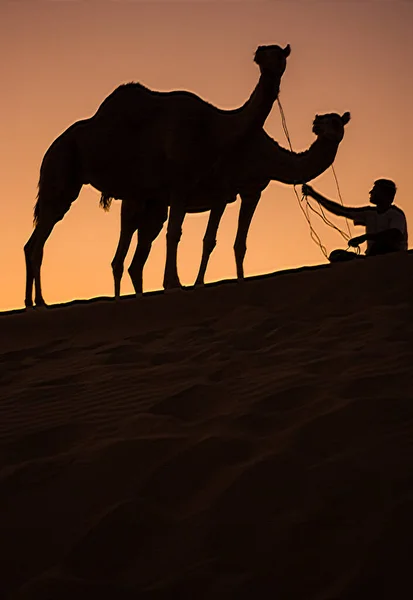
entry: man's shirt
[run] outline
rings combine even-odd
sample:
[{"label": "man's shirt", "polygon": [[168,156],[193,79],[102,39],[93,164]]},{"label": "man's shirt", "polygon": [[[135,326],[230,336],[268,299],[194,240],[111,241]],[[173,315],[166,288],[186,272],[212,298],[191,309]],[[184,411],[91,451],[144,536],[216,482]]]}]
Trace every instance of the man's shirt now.
[{"label": "man's shirt", "polygon": [[[353,220],[354,225],[361,225],[366,227],[366,234],[374,234],[391,229],[398,229],[402,234],[402,238],[396,250],[408,250],[408,241],[407,222],[404,212],[396,206],[392,205],[385,212],[379,213],[375,207],[370,206],[354,209],[350,214],[349,218]],[[375,242],[368,239],[366,254],[368,254]]]}]

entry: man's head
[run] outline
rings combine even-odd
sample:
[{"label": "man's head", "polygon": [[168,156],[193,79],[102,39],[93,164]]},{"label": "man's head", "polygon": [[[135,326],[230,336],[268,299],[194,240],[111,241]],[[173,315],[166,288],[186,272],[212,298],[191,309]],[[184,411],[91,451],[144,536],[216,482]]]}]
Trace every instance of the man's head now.
[{"label": "man's head", "polygon": [[389,207],[392,203],[394,199],[396,192],[396,187],[395,183],[391,180],[387,179],[379,179],[374,182],[373,188],[370,191],[370,202],[380,208],[384,208]]}]

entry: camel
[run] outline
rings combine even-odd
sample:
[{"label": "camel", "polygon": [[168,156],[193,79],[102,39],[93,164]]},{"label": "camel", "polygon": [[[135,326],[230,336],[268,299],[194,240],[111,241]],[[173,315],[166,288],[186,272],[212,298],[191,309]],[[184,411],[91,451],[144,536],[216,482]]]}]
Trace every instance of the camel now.
[{"label": "camel", "polygon": [[92,117],[75,123],[62,133],[52,144],[46,152],[41,165],[37,200],[34,210],[34,230],[24,248],[26,261],[26,284],[25,307],[33,307],[33,281],[35,288],[35,306],[45,306],[41,288],[41,268],[44,245],[57,222],[61,220],[78,196],[83,185],[90,184],[105,195],[121,198],[135,204],[138,212],[146,213],[146,202],[159,195],[159,190],[168,195],[170,208],[167,237],[167,255],[164,278],[165,289],[180,287],[176,261],[186,200],[199,183],[211,176],[218,178],[233,148],[241,144],[262,127],[279,93],[281,79],[290,53],[290,46],[258,46],[254,59],[260,70],[259,81],[248,100],[239,108],[232,110],[221,110],[192,93],[185,91],[160,92],[151,90],[138,83],[122,84],[105,99]]},{"label": "camel", "polygon": [[[237,274],[237,279],[241,281],[244,277],[243,263],[246,251],[246,241],[251,221],[263,191],[272,180],[291,185],[305,183],[315,178],[325,171],[334,161],[339,145],[344,135],[344,128],[350,119],[350,113],[346,112],[341,116],[335,113],[316,115],[312,129],[317,138],[307,151],[296,153],[283,148],[262,129],[253,137],[248,145],[243,145],[241,152],[236,152],[234,160],[227,164],[229,171],[226,180],[229,187],[223,189],[213,180],[197,190],[184,207],[187,213],[211,212],[203,242],[203,251],[200,268],[194,285],[203,285],[206,270],[210,255],[216,244],[216,234],[226,205],[235,201],[239,193],[241,200],[241,204],[234,248]],[[121,208],[121,233],[115,256],[112,262],[115,290],[115,298],[119,298],[124,261],[134,233],[138,229],[138,243],[129,271],[136,294],[141,294],[142,290],[143,269],[153,242],[160,232],[167,218],[168,196],[160,194],[148,204],[147,212],[137,214],[136,204],[124,199]],[[108,211],[113,198],[102,195],[101,206]]]}]

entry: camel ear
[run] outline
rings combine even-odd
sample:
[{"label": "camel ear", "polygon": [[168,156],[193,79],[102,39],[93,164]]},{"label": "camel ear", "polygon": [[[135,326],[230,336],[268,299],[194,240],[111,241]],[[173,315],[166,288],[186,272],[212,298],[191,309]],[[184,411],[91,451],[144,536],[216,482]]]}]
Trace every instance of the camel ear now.
[{"label": "camel ear", "polygon": [[255,53],[254,58],[254,62],[257,62],[255,63],[260,64],[259,60],[260,58],[261,53],[262,55],[264,48],[265,50],[265,46],[261,46],[263,45],[259,46],[258,47]]},{"label": "camel ear", "polygon": [[285,57],[288,57],[290,55],[291,49],[289,44],[287,44],[287,46],[283,49],[283,53]]},{"label": "camel ear", "polygon": [[342,116],[341,118],[343,125],[345,125],[349,122],[351,117],[349,112],[345,112]]}]

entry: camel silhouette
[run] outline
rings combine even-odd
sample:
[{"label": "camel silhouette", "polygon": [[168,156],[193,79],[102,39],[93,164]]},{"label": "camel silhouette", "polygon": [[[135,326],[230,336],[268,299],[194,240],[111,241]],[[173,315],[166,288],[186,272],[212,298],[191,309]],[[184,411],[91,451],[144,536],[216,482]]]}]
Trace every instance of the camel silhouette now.
[{"label": "camel silhouette", "polygon": [[167,236],[167,255],[163,285],[166,289],[180,286],[176,262],[177,251],[187,200],[197,186],[211,174],[217,180],[232,149],[243,144],[257,131],[261,129],[278,95],[282,77],[291,46],[259,46],[253,58],[260,70],[259,80],[249,99],[236,110],[221,110],[203,100],[194,94],[186,91],[159,92],[150,90],[137,83],[123,84],[106,98],[92,117],[75,123],[60,135],[47,150],[41,165],[37,200],[34,211],[34,230],[24,248],[26,261],[26,283],[25,306],[33,306],[33,281],[35,288],[35,305],[45,305],[41,289],[41,268],[44,245],[54,226],[67,212],[84,184],[90,184],[105,195],[136,203],[138,212],[145,213],[147,200],[159,197],[159,190],[168,194],[170,209]]},{"label": "camel silhouette", "polygon": [[[350,119],[350,112],[341,115],[334,113],[319,115],[314,118],[312,130],[317,137],[308,150],[298,153],[292,152],[283,148],[261,129],[242,148],[242,152],[237,148],[227,166],[223,185],[219,186],[222,181],[211,180],[205,181],[202,188],[197,188],[185,205],[185,213],[196,213],[211,211],[203,243],[203,251],[200,268],[196,280],[196,285],[202,285],[210,255],[216,244],[216,234],[226,205],[235,201],[239,193],[241,200],[241,204],[234,248],[238,280],[244,278],[243,264],[246,251],[246,242],[250,224],[262,192],[272,180],[288,184],[296,184],[310,181],[321,174],[333,163],[340,143],[344,135],[344,128]],[[112,264],[116,299],[120,294],[120,284],[123,273],[124,261],[134,233],[138,229],[138,241],[134,257],[129,268],[129,272],[136,294],[142,293],[143,277],[143,269],[153,242],[161,230],[167,218],[169,196],[160,194],[157,198],[152,198],[144,212],[136,211],[137,203],[126,199],[122,201],[121,214],[121,231],[118,246]],[[100,204],[108,211],[113,198],[102,195]]]}]

